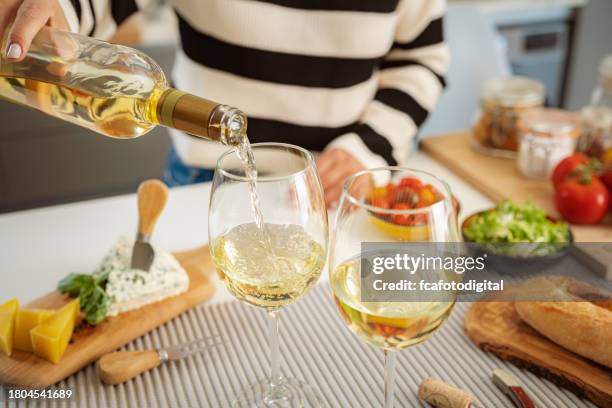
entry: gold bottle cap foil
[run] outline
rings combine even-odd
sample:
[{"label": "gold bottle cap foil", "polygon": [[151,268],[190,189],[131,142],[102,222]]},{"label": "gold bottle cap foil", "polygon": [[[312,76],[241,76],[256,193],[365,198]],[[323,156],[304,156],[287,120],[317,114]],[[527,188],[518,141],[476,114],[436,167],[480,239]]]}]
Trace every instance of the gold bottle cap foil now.
[{"label": "gold bottle cap foil", "polygon": [[246,133],[247,119],[243,112],[235,108],[202,98],[174,89],[168,89],[161,96],[157,105],[158,122],[162,125],[184,131],[191,134],[228,145],[238,145]]},{"label": "gold bottle cap foil", "polygon": [[427,377],[421,382],[418,392],[419,398],[437,408],[469,408],[472,403],[472,395],[454,386],[437,379],[431,377]]},{"label": "gold bottle cap foil", "polygon": [[168,89],[162,95],[159,100],[157,109],[159,123],[163,125],[187,132],[194,135],[209,139],[214,139],[213,135],[209,134],[209,127],[211,115],[220,104],[174,89]]}]

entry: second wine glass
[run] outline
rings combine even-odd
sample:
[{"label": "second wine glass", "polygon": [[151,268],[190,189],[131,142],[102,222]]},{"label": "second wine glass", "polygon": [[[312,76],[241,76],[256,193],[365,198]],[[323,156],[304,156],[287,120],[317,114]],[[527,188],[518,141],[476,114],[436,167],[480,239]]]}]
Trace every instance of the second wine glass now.
[{"label": "second wine glass", "polygon": [[323,402],[317,391],[301,381],[282,377],[280,371],[279,338],[279,316],[281,308],[294,302],[308,291],[318,279],[326,261],[328,238],[327,213],[321,185],[311,153],[297,146],[275,143],[252,144],[252,150],[257,172],[256,184],[245,173],[244,166],[235,150],[227,152],[218,161],[212,187],[209,214],[209,240],[214,262],[221,278],[232,295],[242,301],[266,310],[270,317],[271,375],[238,396],[232,405],[239,407],[285,407],[322,406]]},{"label": "second wine glass", "polygon": [[[405,295],[402,301],[391,299],[376,301],[363,301],[364,279],[372,276],[371,271],[362,273],[361,267],[374,258],[392,254],[399,247],[409,250],[413,244],[423,247],[430,245],[437,248],[446,243],[455,243],[459,240],[456,212],[451,193],[446,183],[426,172],[397,167],[389,167],[358,172],[347,180],[336,216],[333,239],[330,248],[329,278],[334,301],[341,316],[351,331],[368,343],[383,350],[385,358],[384,393],[384,407],[389,408],[393,406],[396,351],[423,342],[437,330],[452,311],[457,293],[440,291],[433,296],[424,292]],[[442,269],[431,271],[415,271],[412,280],[417,281],[422,278],[449,281],[454,278],[448,271]],[[367,251],[364,243],[384,243],[375,250]]]}]

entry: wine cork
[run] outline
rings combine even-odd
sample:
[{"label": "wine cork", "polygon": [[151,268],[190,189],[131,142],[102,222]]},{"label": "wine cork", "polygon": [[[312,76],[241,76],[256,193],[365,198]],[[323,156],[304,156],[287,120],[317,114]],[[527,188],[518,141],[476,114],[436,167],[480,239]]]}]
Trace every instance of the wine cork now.
[{"label": "wine cork", "polygon": [[472,395],[454,386],[437,379],[431,377],[427,377],[421,382],[418,392],[418,397],[437,408],[470,408],[472,401]]}]

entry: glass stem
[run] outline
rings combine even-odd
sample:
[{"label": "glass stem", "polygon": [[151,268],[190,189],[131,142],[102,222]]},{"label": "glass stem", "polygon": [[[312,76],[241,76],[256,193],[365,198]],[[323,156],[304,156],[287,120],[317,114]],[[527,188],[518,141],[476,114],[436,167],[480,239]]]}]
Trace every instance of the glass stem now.
[{"label": "glass stem", "polygon": [[274,310],[269,312],[271,318],[269,324],[269,333],[270,355],[270,385],[273,387],[279,385],[281,377],[280,368],[280,359],[279,336],[280,310]]},{"label": "glass stem", "polygon": [[396,359],[397,357],[395,352],[391,352],[388,350],[384,350],[384,401],[385,399],[384,408],[392,408],[394,400],[395,372]]}]

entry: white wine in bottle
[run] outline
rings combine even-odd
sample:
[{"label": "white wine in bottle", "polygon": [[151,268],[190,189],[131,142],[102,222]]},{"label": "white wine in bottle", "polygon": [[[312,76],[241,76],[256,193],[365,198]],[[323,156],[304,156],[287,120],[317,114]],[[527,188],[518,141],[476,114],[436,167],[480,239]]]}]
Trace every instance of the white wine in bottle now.
[{"label": "white wine in bottle", "polygon": [[[246,138],[246,116],[238,109],[170,88],[162,70],[151,58],[137,50],[66,32],[44,27],[33,40],[31,47],[23,60],[18,62],[8,60],[5,55],[0,56],[0,98],[37,109],[48,114],[114,138],[134,138],[145,134],[157,125],[175,128],[203,138],[237,146]],[[2,49],[6,49],[6,37]]]}]

